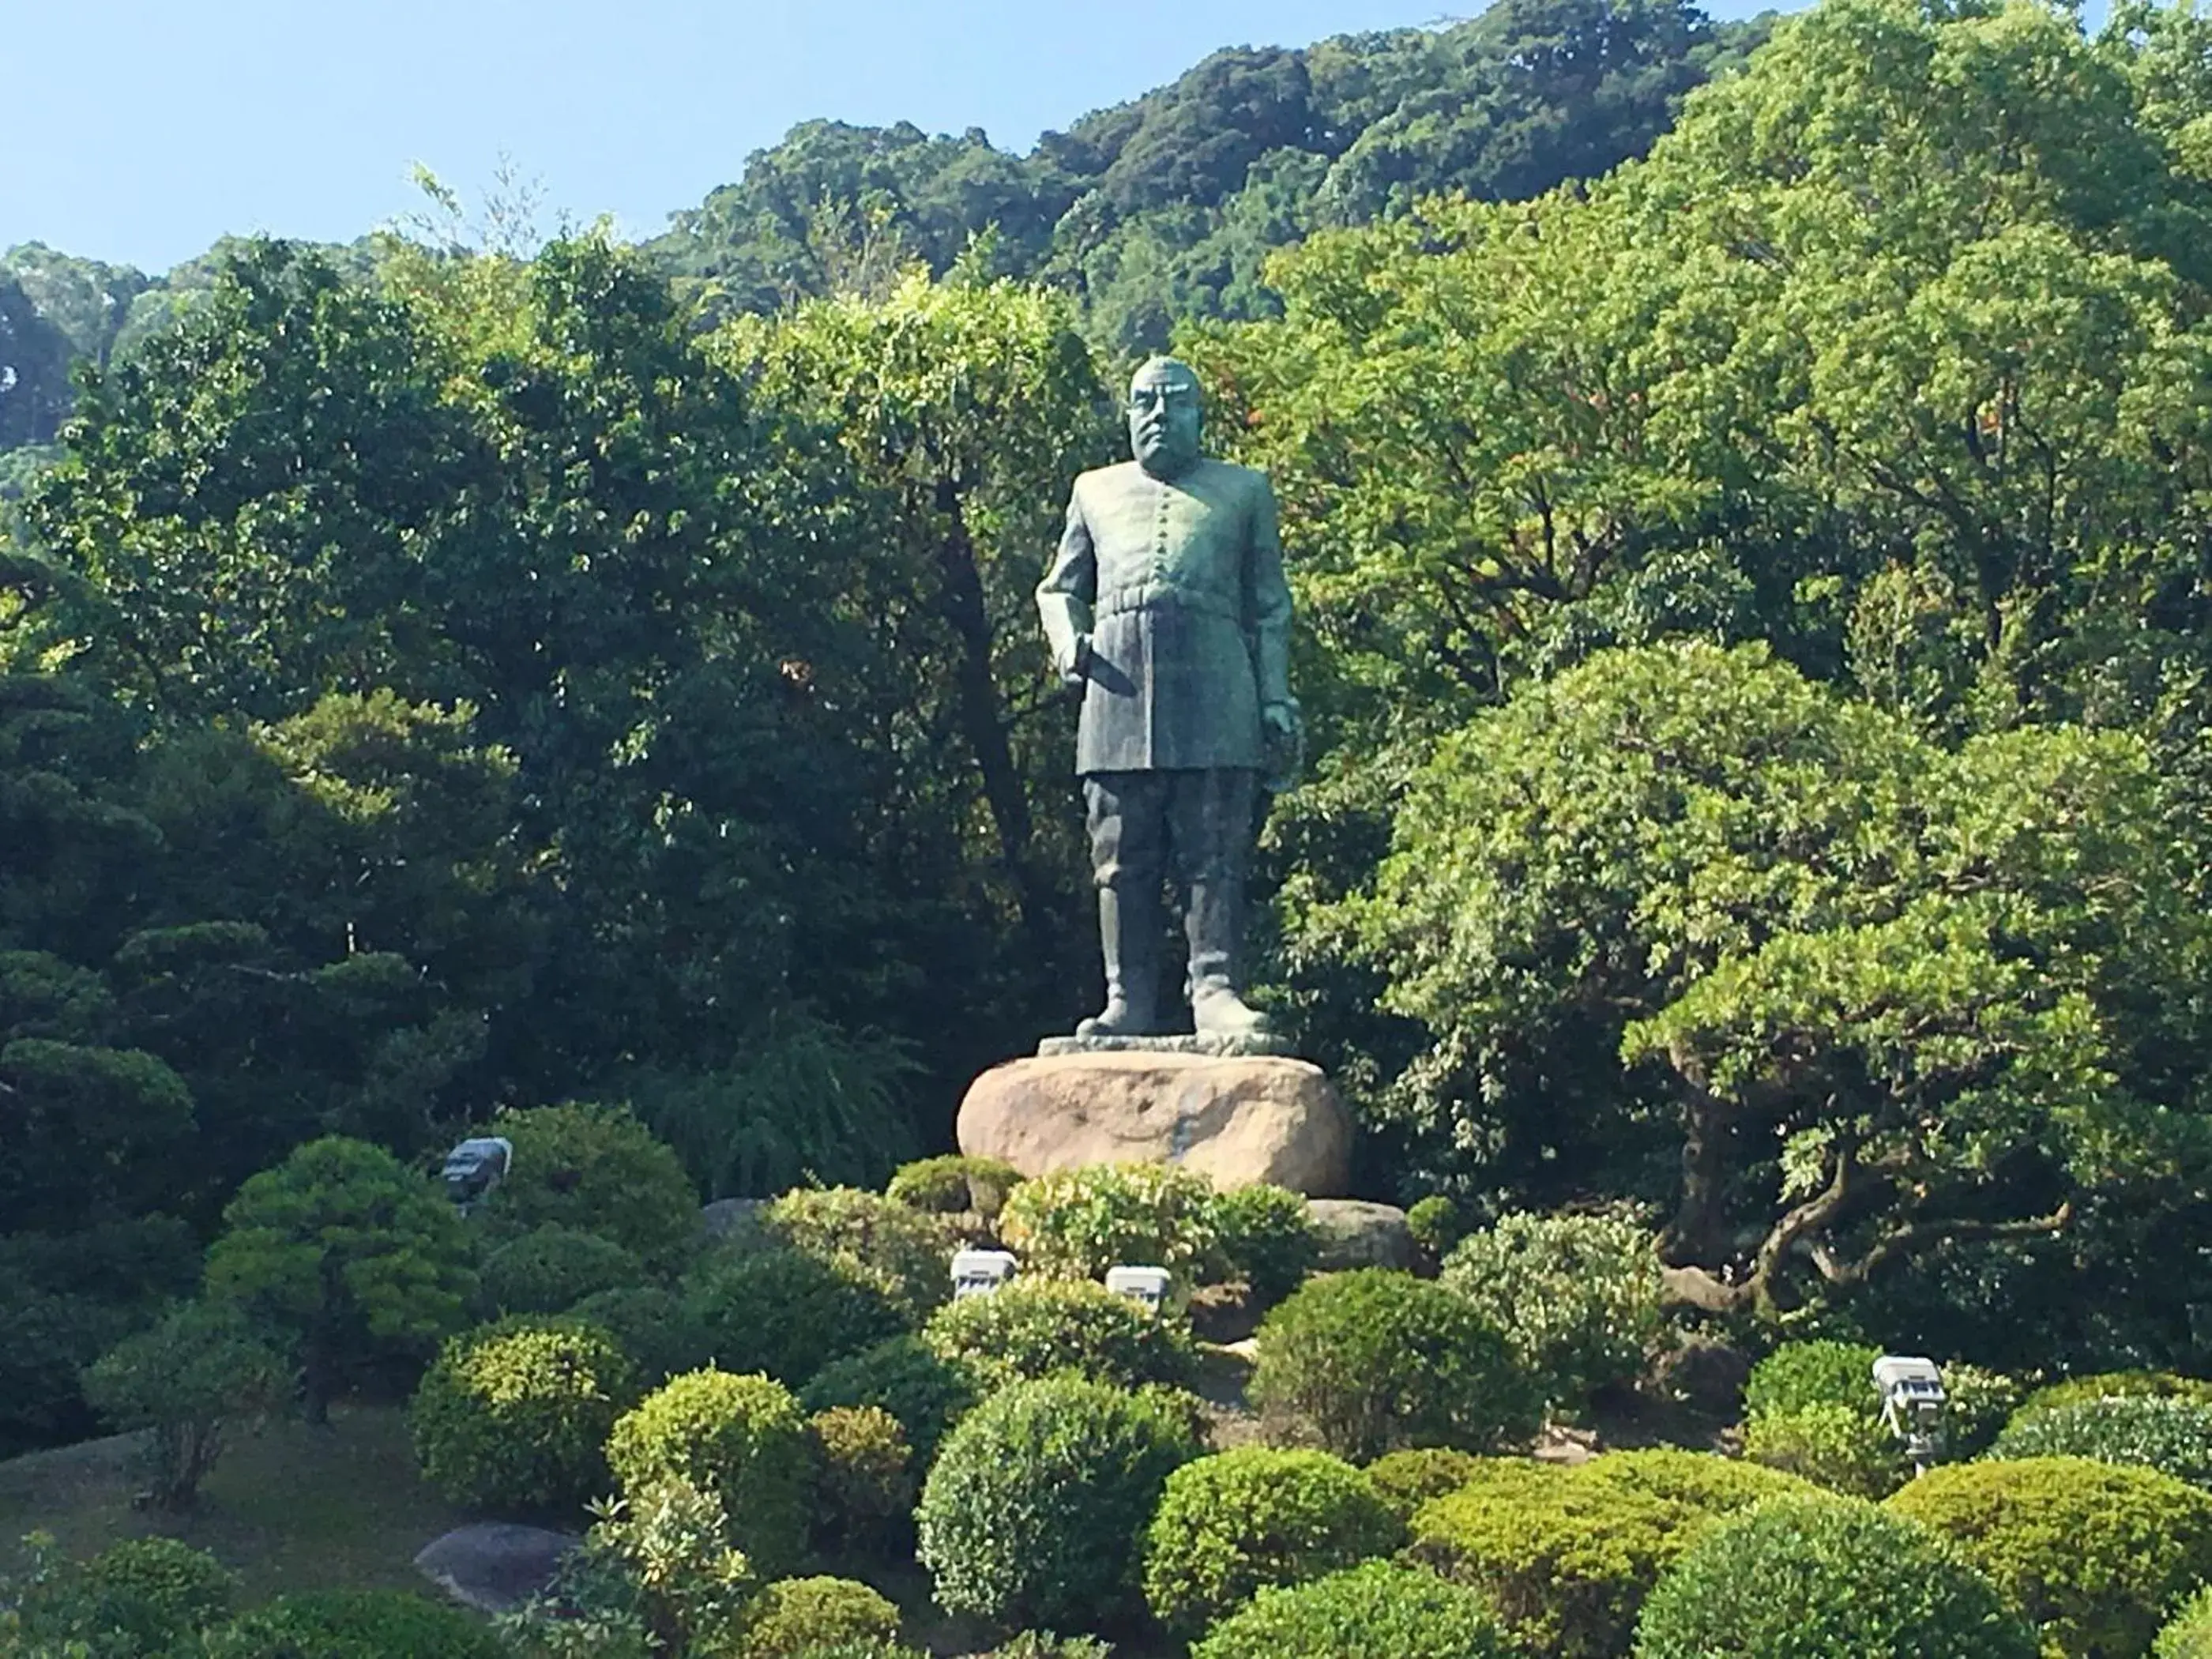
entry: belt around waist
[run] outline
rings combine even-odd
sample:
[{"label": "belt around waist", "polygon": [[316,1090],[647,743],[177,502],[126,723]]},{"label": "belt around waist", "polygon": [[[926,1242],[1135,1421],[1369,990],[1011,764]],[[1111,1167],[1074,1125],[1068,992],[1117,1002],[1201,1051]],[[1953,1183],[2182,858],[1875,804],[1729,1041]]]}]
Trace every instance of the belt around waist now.
[{"label": "belt around waist", "polygon": [[1143,584],[1100,593],[1093,607],[1094,616],[1099,617],[1158,607],[1175,607],[1242,623],[1242,607],[1235,597],[1207,591],[1184,587],[1164,582]]}]

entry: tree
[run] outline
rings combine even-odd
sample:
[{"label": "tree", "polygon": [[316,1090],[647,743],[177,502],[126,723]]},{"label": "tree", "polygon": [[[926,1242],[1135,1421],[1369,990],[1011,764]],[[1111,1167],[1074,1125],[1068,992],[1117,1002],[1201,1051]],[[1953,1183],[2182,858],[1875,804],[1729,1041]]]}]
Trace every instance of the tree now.
[{"label": "tree", "polygon": [[287,1334],[295,1342],[308,1421],[325,1424],[349,1364],[392,1352],[419,1352],[459,1325],[474,1279],[461,1220],[433,1182],[372,1144],[332,1136],[301,1146],[281,1164],[248,1179],[224,1212],[224,1231],[209,1249],[206,1274],[210,1299],[237,1305],[258,1322]]},{"label": "tree", "polygon": [[176,1309],[153,1328],[126,1340],[88,1367],[83,1380],[88,1398],[106,1421],[118,1431],[147,1431],[144,1465],[149,1481],[147,1497],[156,1509],[189,1510],[197,1500],[198,1485],[218,1461],[228,1430],[238,1421],[259,1416],[289,1393],[289,1370],[283,1358],[234,1307],[193,1302]]},{"label": "tree", "polygon": [[2160,833],[2144,745],[2118,734],[2028,727],[1943,746],[1890,714],[1820,690],[1758,649],[1685,645],[1602,653],[1443,740],[1412,785],[1372,895],[1320,914],[1382,967],[1391,1006],[1425,1024],[1430,1044],[1395,1082],[1392,1105],[1418,1125],[1437,1165],[1512,1183],[1620,1184],[1673,1200],[1661,1243],[1674,1295],[1715,1309],[1787,1305],[1814,1282],[1846,1291],[1939,1241],[2060,1230],[2079,1195],[2115,1189],[2171,1197],[2200,1178],[2212,1149],[2212,1105],[2201,1080],[2209,1031],[2191,1001],[2212,937],[2181,897],[2182,865]]}]

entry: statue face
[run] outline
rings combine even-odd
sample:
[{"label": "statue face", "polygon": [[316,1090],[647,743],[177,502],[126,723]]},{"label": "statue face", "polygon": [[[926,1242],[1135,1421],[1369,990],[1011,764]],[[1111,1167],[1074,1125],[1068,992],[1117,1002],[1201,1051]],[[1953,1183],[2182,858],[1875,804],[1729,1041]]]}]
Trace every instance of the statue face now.
[{"label": "statue face", "polygon": [[1132,380],[1127,409],[1132,453],[1146,471],[1161,477],[1170,477],[1190,466],[1199,457],[1201,412],[1200,389],[1194,372],[1175,360],[1159,359],[1144,365]]}]

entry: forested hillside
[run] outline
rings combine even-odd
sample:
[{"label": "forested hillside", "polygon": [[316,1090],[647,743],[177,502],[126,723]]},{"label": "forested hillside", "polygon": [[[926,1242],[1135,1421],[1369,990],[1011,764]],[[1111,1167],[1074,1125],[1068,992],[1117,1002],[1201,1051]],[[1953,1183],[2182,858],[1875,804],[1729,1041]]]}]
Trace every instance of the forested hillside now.
[{"label": "forested hillside", "polygon": [[[1684,9],[1506,8],[1453,29],[1212,58],[1173,87],[1012,158],[975,141],[807,127],[649,248],[578,234],[515,254],[382,238],[338,252],[256,240],[166,286],[18,253],[10,328],[73,339],[88,361],[70,422],[52,377],[18,371],[8,416],[53,454],[20,501],[0,594],[0,1444],[61,1440],[94,1427],[78,1369],[197,1285],[205,1243],[243,1283],[291,1183],[375,1195],[495,1110],[574,1100],[629,1106],[708,1196],[882,1179],[902,1158],[941,1147],[966,1079],[1096,1004],[1070,711],[1048,672],[1030,596],[1076,471],[1115,455],[1125,356],[1168,326],[1210,387],[1216,443],[1273,474],[1300,618],[1293,674],[1312,733],[1312,777],[1268,822],[1263,998],[1353,1101],[1372,1194],[1450,1197],[1470,1217],[1613,1207],[1678,1310],[1734,1334],[1817,1327],[2016,1370],[2212,1357],[2212,26],[2185,9],[2126,8],[2094,35],[2065,9],[1826,0],[1699,87],[1727,44]],[[364,1300],[319,1388],[412,1382],[445,1291],[377,1327]]]}]

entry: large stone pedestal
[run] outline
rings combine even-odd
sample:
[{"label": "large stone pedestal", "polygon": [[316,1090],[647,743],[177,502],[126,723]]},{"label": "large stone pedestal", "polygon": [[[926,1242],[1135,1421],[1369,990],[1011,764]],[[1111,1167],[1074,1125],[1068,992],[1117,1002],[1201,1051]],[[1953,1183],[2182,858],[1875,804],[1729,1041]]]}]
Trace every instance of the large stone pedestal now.
[{"label": "large stone pedestal", "polygon": [[1320,1066],[1283,1056],[1217,1057],[1154,1049],[1118,1048],[1044,1055],[1012,1060],[981,1074],[970,1086],[959,1112],[957,1134],[963,1153],[1002,1158],[1026,1176],[1104,1162],[1173,1163],[1205,1173],[1224,1188],[1267,1182],[1314,1196],[1341,1194],[1348,1183],[1352,1133],[1349,1115]]}]

